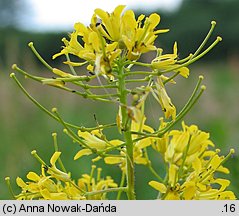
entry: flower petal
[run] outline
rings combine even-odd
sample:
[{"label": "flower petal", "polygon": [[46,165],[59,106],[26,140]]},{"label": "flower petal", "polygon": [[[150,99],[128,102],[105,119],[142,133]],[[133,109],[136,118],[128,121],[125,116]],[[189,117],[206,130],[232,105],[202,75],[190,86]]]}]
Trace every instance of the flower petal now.
[{"label": "flower petal", "polygon": [[117,164],[121,163],[124,159],[121,157],[105,157],[104,160],[106,164]]},{"label": "flower petal", "polygon": [[167,187],[163,184],[156,181],[150,181],[148,184],[152,187],[157,190],[161,193],[166,193],[167,189]]},{"label": "flower petal", "polygon": [[27,178],[30,180],[35,181],[33,182],[38,182],[40,179],[39,175],[34,172],[30,172],[27,174]]},{"label": "flower petal", "polygon": [[92,151],[89,149],[83,149],[79,151],[78,152],[74,157],[74,160],[76,160],[83,156],[92,154]]},{"label": "flower petal", "polygon": [[52,166],[55,166],[55,164],[58,158],[60,157],[61,153],[62,152],[55,152],[52,157],[51,156],[50,162]]}]

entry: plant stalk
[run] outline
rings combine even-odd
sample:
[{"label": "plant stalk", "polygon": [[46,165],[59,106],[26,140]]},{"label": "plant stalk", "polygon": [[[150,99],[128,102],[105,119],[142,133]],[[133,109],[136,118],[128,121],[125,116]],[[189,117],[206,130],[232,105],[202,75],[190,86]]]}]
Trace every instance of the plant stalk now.
[{"label": "plant stalk", "polygon": [[119,75],[118,80],[119,78],[118,90],[120,102],[122,119],[122,127],[124,138],[126,145],[126,168],[127,188],[127,195],[129,200],[134,200],[135,198],[135,181],[134,168],[133,147],[133,143],[130,129],[131,127],[131,121],[128,116],[127,103],[127,95],[125,79],[124,70],[123,64],[119,64]]}]

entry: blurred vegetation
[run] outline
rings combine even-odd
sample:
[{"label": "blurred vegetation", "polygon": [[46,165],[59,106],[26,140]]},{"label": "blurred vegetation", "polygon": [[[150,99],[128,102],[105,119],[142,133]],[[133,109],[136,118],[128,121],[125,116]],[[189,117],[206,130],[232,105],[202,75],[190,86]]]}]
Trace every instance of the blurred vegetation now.
[{"label": "blurred vegetation", "polygon": [[[171,52],[175,40],[177,40],[181,58],[196,50],[209,30],[211,21],[215,20],[217,24],[214,35],[209,42],[212,42],[217,35],[223,36],[223,43],[218,44],[216,51],[210,53],[202,59],[205,61],[221,60],[236,61],[239,57],[239,30],[238,25],[239,15],[238,11],[239,5],[239,1],[235,0],[184,0],[181,7],[177,11],[166,12],[161,9],[155,9],[152,11],[145,11],[136,8],[136,14],[144,13],[149,14],[153,12],[158,12],[161,16],[161,22],[158,28],[169,28],[171,32],[164,34],[158,36],[157,44],[164,48],[165,52]],[[67,33],[59,33],[47,32],[43,33],[25,32],[18,28],[18,25],[11,21],[12,24],[5,24],[0,25],[0,62],[1,66],[8,66],[14,63],[18,62],[22,64],[23,59],[21,54],[26,52],[27,42],[34,41],[39,51],[47,61],[51,62],[51,55],[59,51],[62,45],[61,38],[63,37],[68,37]],[[59,64],[58,59],[52,63],[55,64]],[[9,19],[4,19],[0,22],[3,23]],[[10,52],[14,49],[14,53]],[[0,0],[0,2],[5,0]]]},{"label": "blurred vegetation", "polygon": [[[171,12],[166,12],[160,9],[151,11],[148,11],[148,14],[155,11],[161,13],[161,21],[160,28],[169,28],[170,32],[165,36],[160,34],[158,41],[166,51],[172,51],[173,41],[177,40],[181,56],[184,56],[196,50],[199,45],[200,45],[210,26],[210,22],[214,20],[218,23],[214,32],[214,37],[210,39],[211,43],[217,35],[222,36],[223,42],[217,48],[215,52],[210,52],[202,61],[208,61],[234,58],[235,54],[238,58],[239,50],[239,30],[238,25],[239,15],[238,11],[239,7],[239,0],[184,0],[181,6],[178,10]],[[138,14],[142,11],[138,10]]]},{"label": "blurred vegetation", "polygon": [[[17,0],[19,1],[13,0],[0,0],[0,28],[13,27],[17,27],[22,19],[29,11],[25,10],[25,9],[27,5],[26,0]],[[24,13],[21,12],[25,11],[24,12]]]},{"label": "blurred vegetation", "polygon": [[[238,96],[239,88],[239,30],[237,23],[239,19],[239,1],[207,0],[185,0],[180,8],[175,12],[167,12],[156,9],[145,13],[157,12],[161,14],[162,21],[159,28],[169,28],[171,32],[159,36],[157,43],[167,52],[172,52],[173,42],[177,40],[181,58],[196,50],[210,27],[210,22],[215,19],[218,23],[211,41],[218,35],[223,36],[223,41],[214,50],[198,63],[191,67],[191,74],[187,83],[183,78],[177,79],[178,85],[172,88],[169,94],[176,105],[181,108],[189,96],[196,82],[198,75],[203,74],[207,88],[206,93],[185,120],[187,124],[197,124],[203,130],[210,132],[211,138],[224,154],[231,148],[235,148],[237,153],[227,164],[231,171],[232,188],[239,198],[239,184],[238,180],[239,168],[238,164],[239,120],[239,114],[238,110],[239,104]],[[61,38],[67,37],[67,33],[46,33],[25,32],[18,28],[18,23],[14,21],[0,25],[0,98],[1,102],[0,111],[0,156],[1,160],[0,185],[0,199],[10,198],[4,182],[4,176],[11,176],[13,182],[17,176],[23,177],[31,170],[39,171],[39,164],[30,154],[31,150],[36,149],[47,162],[54,150],[51,133],[58,132],[59,146],[63,153],[62,158],[69,170],[79,170],[74,174],[78,176],[91,170],[87,163],[90,159],[78,161],[73,161],[73,157],[79,148],[62,131],[62,127],[43,113],[24,96],[9,77],[11,65],[15,63],[31,73],[47,73],[43,67],[33,55],[26,44],[33,40],[37,49],[52,66],[58,67],[61,59],[52,61],[51,56],[59,51],[62,45]],[[21,79],[22,83],[31,94],[48,108],[57,107],[65,119],[79,125],[92,126],[96,124],[93,115],[95,114],[99,123],[111,123],[114,119],[117,108],[98,102],[92,102],[50,87],[42,86],[30,80]],[[143,167],[137,165],[136,185],[139,199],[149,199],[156,192],[145,183],[154,177]],[[154,109],[155,105],[152,99],[148,105],[149,120],[155,126],[155,119],[158,119],[160,113]],[[104,174],[117,177],[119,173],[117,169],[108,166]],[[2,18],[3,10],[0,9],[0,19],[6,22],[6,18]],[[112,137],[116,136],[113,131],[106,131]],[[0,7],[3,2],[13,2],[15,1],[0,0]],[[145,12],[138,9],[138,13]],[[145,188],[141,189],[144,183]]]}]

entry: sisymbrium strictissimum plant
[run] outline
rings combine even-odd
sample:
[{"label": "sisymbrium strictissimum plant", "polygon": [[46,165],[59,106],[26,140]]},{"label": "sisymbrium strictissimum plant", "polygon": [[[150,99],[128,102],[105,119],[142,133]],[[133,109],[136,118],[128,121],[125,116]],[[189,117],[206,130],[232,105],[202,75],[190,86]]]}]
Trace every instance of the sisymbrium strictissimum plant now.
[{"label": "sisymbrium strictissimum plant", "polygon": [[[186,125],[183,118],[197,101],[207,87],[201,84],[204,77],[200,76],[190,98],[179,112],[165,89],[176,83],[175,79],[178,75],[187,78],[190,74],[189,65],[201,58],[213,48],[222,39],[218,36],[215,41],[205,49],[203,49],[216,24],[215,20],[211,22],[211,28],[203,42],[195,52],[182,59],[178,57],[177,42],[174,43],[172,53],[166,53],[160,48],[155,46],[155,41],[159,34],[166,33],[169,29],[156,29],[160,21],[160,16],[154,13],[147,17],[143,14],[136,18],[133,10],[125,10],[125,5],[119,5],[111,14],[99,8],[95,10],[89,26],[79,23],[74,24],[74,31],[70,34],[68,39],[63,38],[64,45],[61,51],[53,56],[53,60],[62,55],[66,57],[64,64],[69,65],[69,71],[53,68],[44,61],[31,42],[29,46],[38,58],[53,74],[54,78],[49,78],[32,75],[21,69],[17,65],[13,65],[13,69],[26,77],[47,85],[76,94],[84,98],[109,103],[118,107],[113,124],[105,124],[90,128],[74,125],[65,121],[55,107],[50,111],[38,102],[26,91],[17,78],[14,73],[10,75],[27,97],[48,115],[63,125],[64,131],[74,142],[79,144],[79,150],[73,160],[78,160],[89,155],[94,155],[91,172],[78,179],[74,179],[70,176],[75,170],[68,171],[64,166],[57,145],[56,133],[52,133],[55,150],[48,165],[34,150],[31,154],[42,164],[40,173],[28,172],[26,181],[19,177],[15,181],[22,191],[17,195],[12,191],[9,176],[5,179],[15,199],[107,199],[108,192],[117,193],[116,199],[120,199],[122,193],[126,193],[129,199],[137,199],[135,188],[135,165],[140,164],[146,166],[155,177],[148,183],[159,195],[153,198],[169,200],[236,199],[234,193],[228,190],[229,180],[218,177],[218,173],[228,174],[229,170],[223,165],[234,152],[232,148],[227,156],[221,156],[219,151],[210,139],[209,133],[203,132],[195,125]],[[146,105],[150,94],[154,97],[162,111],[163,116],[158,120],[158,129],[153,129],[145,114]],[[100,169],[93,164],[102,159],[107,164],[117,166],[122,174],[121,180],[109,176],[103,177]],[[109,139],[103,132],[109,128],[115,128],[122,137],[119,139]],[[150,155],[148,151],[151,147],[163,161],[159,164],[152,164]],[[143,62],[140,57],[149,52],[154,53],[154,57],[148,62]],[[182,128],[178,130],[173,129],[174,125],[181,121]],[[164,175],[157,173],[163,166],[166,170]],[[74,61],[71,60],[74,55]]]}]

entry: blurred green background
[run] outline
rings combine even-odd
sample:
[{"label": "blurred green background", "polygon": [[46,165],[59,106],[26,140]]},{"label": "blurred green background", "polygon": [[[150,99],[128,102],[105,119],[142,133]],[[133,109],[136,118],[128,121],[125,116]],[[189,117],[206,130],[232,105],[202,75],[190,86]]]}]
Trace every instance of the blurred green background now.
[{"label": "blurred green background", "polygon": [[[177,84],[169,89],[169,93],[173,102],[180,109],[192,92],[198,76],[203,74],[205,78],[204,83],[208,88],[199,102],[185,118],[186,124],[197,124],[201,130],[210,132],[212,141],[221,149],[223,154],[227,154],[230,148],[236,148],[236,153],[231,160],[225,165],[230,168],[231,189],[239,196],[239,163],[238,153],[239,135],[238,131],[239,127],[239,84],[239,1],[235,0],[222,1],[218,0],[184,0],[176,11],[166,11],[160,8],[145,12],[142,8],[134,8],[137,14],[144,13],[158,12],[161,16],[161,22],[158,28],[169,28],[170,32],[159,36],[157,43],[167,52],[171,52],[174,41],[178,41],[179,56],[181,58],[194,51],[200,44],[210,27],[210,22],[215,19],[218,23],[212,37],[211,42],[219,35],[223,37],[223,41],[203,59],[189,67],[191,71],[189,79],[177,78]],[[82,174],[90,171],[89,159],[73,161],[73,157],[79,149],[77,144],[73,143],[62,131],[63,127],[42,112],[26,98],[9,76],[12,64],[16,63],[27,71],[36,74],[49,75],[45,68],[38,62],[27,46],[28,42],[33,41],[37,49],[48,62],[55,67],[60,67],[60,58],[52,61],[51,56],[59,51],[62,45],[61,38],[67,36],[67,32],[37,32],[22,30],[18,25],[20,17],[19,13],[30,12],[26,1],[0,0],[0,103],[0,161],[1,165],[0,176],[0,199],[11,199],[4,181],[5,176],[10,176],[16,193],[20,191],[15,185],[15,180],[17,176],[25,177],[28,171],[40,171],[38,162],[29,153],[35,148],[45,161],[49,161],[54,150],[51,133],[58,132],[59,149],[63,152],[62,158],[68,170],[72,170],[74,177],[78,177]],[[92,102],[56,89],[36,83],[29,79],[25,79],[17,74],[26,89],[39,101],[48,108],[56,107],[66,120],[73,123],[90,127],[95,126],[94,113],[100,124],[111,123],[115,120],[116,107],[98,102]],[[149,199],[156,196],[156,192],[147,185],[148,180],[155,179],[144,166],[136,166],[137,199]],[[151,99],[147,106],[148,120],[155,127],[160,113],[155,108],[155,102]],[[114,167],[106,166],[103,173],[116,179],[120,179],[120,171]],[[111,131],[106,132],[112,138],[118,136]],[[152,152],[154,162],[158,161],[157,154]],[[105,166],[101,162],[96,165]],[[164,172],[159,168],[159,172]],[[175,126],[179,128],[180,124]]]}]

